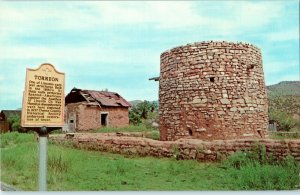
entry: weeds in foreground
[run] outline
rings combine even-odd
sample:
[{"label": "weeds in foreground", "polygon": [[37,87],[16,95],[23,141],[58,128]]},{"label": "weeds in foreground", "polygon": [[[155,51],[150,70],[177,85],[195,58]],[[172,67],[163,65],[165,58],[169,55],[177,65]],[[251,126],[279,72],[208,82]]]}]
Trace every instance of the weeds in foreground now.
[{"label": "weeds in foreground", "polygon": [[300,139],[300,129],[296,130],[298,131],[291,132],[293,131],[289,132],[269,132],[269,135],[271,139],[277,139],[281,140],[286,139]]},{"label": "weeds in foreground", "polygon": [[282,190],[299,189],[300,185],[300,164],[291,156],[287,156],[281,160],[277,160],[271,155],[266,154],[265,147],[263,146],[256,146],[252,151],[242,152],[238,152],[232,155],[226,160],[222,162],[220,167],[226,169],[229,174],[230,180],[235,183],[236,187],[243,190]]},{"label": "weeds in foreground", "polygon": [[147,126],[143,124],[138,124],[140,125],[130,125],[126,127],[119,128],[115,127],[103,127],[96,130],[93,132],[100,133],[105,133],[122,132],[138,132],[143,133],[146,138],[154,139],[155,140],[159,140],[160,136],[160,131],[159,133],[158,129],[152,128]]},{"label": "weeds in foreground", "polygon": [[[108,190],[200,190],[286,190],[299,189],[299,171],[300,173],[299,164],[290,155],[282,160],[275,160],[271,155],[267,155],[263,146],[257,145],[250,151],[236,153],[220,163],[200,163],[194,160],[181,160],[162,158],[127,156],[102,152],[81,150],[57,144],[48,143],[48,184],[49,190],[77,191]],[[18,188],[24,190],[37,190],[38,160],[38,145],[32,134],[8,133],[0,136],[4,148],[1,148],[1,180]],[[176,156],[178,148],[174,146],[173,151]]]},{"label": "weeds in foreground", "polygon": [[151,128],[147,128],[145,125],[142,124],[138,125],[131,125],[124,127],[120,128],[114,127],[102,127],[94,131],[97,132],[102,133],[106,132],[104,133],[115,132],[145,132],[156,131],[154,130],[158,131],[157,129]]},{"label": "weeds in foreground", "polygon": [[48,156],[48,165],[49,169],[56,173],[62,174],[60,173],[66,173],[68,170],[70,166],[68,162],[65,160],[61,154],[53,155],[53,154]]},{"label": "weeds in foreground", "polygon": [[159,140],[160,138],[160,132],[156,130],[157,131],[152,131],[151,130],[150,135],[146,134],[146,137],[154,140]]}]

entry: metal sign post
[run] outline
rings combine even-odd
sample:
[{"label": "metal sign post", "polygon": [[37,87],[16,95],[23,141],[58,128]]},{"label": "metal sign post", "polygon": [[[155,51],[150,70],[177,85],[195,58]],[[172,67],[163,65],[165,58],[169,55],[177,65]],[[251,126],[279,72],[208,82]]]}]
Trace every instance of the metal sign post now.
[{"label": "metal sign post", "polygon": [[46,191],[47,189],[47,142],[48,140],[47,135],[48,137],[47,129],[44,125],[40,130],[39,135],[39,191]]}]

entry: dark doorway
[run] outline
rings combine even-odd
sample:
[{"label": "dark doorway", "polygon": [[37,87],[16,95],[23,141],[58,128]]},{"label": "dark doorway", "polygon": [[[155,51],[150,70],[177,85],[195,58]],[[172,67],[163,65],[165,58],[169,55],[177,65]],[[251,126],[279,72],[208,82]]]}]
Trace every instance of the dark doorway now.
[{"label": "dark doorway", "polygon": [[76,126],[76,114],[74,112],[70,112],[69,114],[68,127],[69,125],[68,129],[69,127],[69,132],[75,132]]},{"label": "dark doorway", "polygon": [[105,126],[106,127],[108,122],[107,121],[108,113],[101,113],[101,126]]},{"label": "dark doorway", "polygon": [[192,136],[193,136],[193,132],[189,127],[188,129],[189,135]]}]

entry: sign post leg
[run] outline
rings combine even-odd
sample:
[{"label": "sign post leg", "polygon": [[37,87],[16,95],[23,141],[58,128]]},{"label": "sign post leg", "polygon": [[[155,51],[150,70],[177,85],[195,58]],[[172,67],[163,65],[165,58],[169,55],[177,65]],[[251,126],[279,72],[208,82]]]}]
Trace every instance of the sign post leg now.
[{"label": "sign post leg", "polygon": [[[46,191],[47,189],[47,143],[48,139],[46,134],[41,133],[40,135],[39,133],[39,191]],[[41,130],[41,132],[47,132],[47,131],[46,127],[42,127]]]}]

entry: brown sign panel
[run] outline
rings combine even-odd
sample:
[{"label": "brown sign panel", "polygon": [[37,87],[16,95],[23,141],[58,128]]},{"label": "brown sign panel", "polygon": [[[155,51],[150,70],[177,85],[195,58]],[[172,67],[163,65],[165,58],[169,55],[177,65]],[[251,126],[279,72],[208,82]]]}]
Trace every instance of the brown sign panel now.
[{"label": "brown sign panel", "polygon": [[65,74],[57,71],[53,65],[49,64],[42,64],[39,68],[35,69],[31,69],[27,68],[26,73],[25,90],[23,95],[22,118],[22,127],[39,127],[43,126],[50,127],[62,127],[64,124],[64,92]]}]

